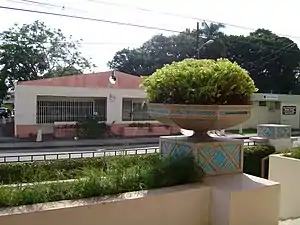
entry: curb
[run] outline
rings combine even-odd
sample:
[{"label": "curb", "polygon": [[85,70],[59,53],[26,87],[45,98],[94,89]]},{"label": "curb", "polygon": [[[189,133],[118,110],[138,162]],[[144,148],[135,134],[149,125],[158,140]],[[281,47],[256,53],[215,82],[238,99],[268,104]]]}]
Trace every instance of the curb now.
[{"label": "curb", "polygon": [[13,147],[15,146],[5,147],[1,147],[0,145],[0,151],[3,150],[7,151],[12,150],[22,150],[41,149],[51,149],[70,148],[75,148],[94,147],[104,147],[121,146],[125,147],[129,146],[140,145],[157,144],[160,142],[156,141],[147,141],[149,142],[129,143],[125,143],[127,144],[121,143],[101,143],[87,144],[83,144],[65,145],[49,145],[31,146],[20,146]]}]

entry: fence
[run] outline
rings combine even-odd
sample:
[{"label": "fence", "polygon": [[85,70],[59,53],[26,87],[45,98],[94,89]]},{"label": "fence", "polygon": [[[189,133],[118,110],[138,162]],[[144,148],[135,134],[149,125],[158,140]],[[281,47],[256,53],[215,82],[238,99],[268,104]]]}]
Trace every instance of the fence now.
[{"label": "fence", "polygon": [[[0,156],[0,163],[15,162],[25,162],[42,161],[62,159],[88,158],[123,155],[132,155],[153,154],[158,153],[160,152],[158,147],[149,147],[147,148],[122,149],[118,150],[107,150],[78,152],[67,152],[69,153],[64,152],[60,153],[36,154],[29,153],[31,154],[18,154],[14,155]],[[255,146],[258,144],[254,141],[247,140],[244,142],[244,146]]]},{"label": "fence", "polygon": [[152,154],[159,153],[159,148],[138,148],[134,149],[114,150],[88,151],[90,152],[78,152],[60,153],[38,154],[28,154],[18,155],[0,156],[0,163],[15,162],[23,162],[44,161],[50,160],[65,159],[86,158],[102,157],[109,156],[129,155],[133,155]]}]

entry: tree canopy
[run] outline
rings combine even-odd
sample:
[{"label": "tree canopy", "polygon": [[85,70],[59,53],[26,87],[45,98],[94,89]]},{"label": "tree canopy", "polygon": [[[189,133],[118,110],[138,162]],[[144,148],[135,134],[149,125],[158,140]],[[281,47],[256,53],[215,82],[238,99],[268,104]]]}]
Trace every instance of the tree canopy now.
[{"label": "tree canopy", "polygon": [[15,80],[20,81],[39,79],[45,77],[52,77],[81,73],[85,70],[93,67],[89,59],[85,58],[79,50],[80,45],[80,41],[74,40],[70,37],[66,37],[60,29],[54,29],[47,27],[45,23],[36,20],[33,24],[25,24],[20,26],[16,24],[7,30],[0,33],[0,91],[0,97],[2,100],[6,93],[7,87],[4,83],[12,85]]},{"label": "tree canopy", "polygon": [[[207,59],[228,58],[231,62],[236,62],[242,67],[249,71],[251,77],[254,81],[260,92],[286,93],[300,94],[299,72],[300,52],[299,48],[293,41],[288,38],[279,36],[268,30],[263,29],[259,29],[246,36],[226,35],[220,30],[225,27],[221,24],[208,24],[204,22],[200,31],[200,45],[210,40],[215,40],[212,43],[202,48],[199,55],[201,59]],[[135,75],[151,75],[158,69],[167,64],[189,58],[196,58],[196,46],[197,34],[196,30],[187,30],[179,34],[170,36],[156,35],[144,43],[141,47],[134,49],[123,49],[117,52],[113,58],[108,64],[110,68]]]}]

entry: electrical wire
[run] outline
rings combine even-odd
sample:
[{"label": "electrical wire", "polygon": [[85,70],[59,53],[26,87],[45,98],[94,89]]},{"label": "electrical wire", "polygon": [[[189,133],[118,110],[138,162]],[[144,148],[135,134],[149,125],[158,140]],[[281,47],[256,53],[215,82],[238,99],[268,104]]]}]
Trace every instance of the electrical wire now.
[{"label": "electrical wire", "polygon": [[190,34],[183,31],[174,30],[166,28],[157,27],[153,26],[142,25],[130,23],[128,23],[116,21],[101,19],[88,17],[73,15],[69,15],[65,14],[57,13],[42,11],[27,9],[17,8],[13,7],[1,6],[0,4],[0,9],[3,9],[17,11],[27,12],[39,14],[49,15],[63,17],[76,19],[85,20],[91,21],[100,22],[118,25],[123,26],[129,26],[134,27],[147,29],[152,30],[156,30],[169,32],[178,33],[183,33]]},{"label": "electrical wire", "polygon": [[30,5],[36,5],[52,7],[59,8],[62,10],[69,10],[81,12],[88,12],[86,11],[74,8],[68,7],[67,7],[64,5],[61,6],[59,5],[48,3],[41,2],[37,1],[27,0],[17,0],[19,1],[13,0],[6,0],[9,1],[13,1],[17,2],[21,4],[26,4],[27,6],[26,2],[27,3]]},{"label": "electrical wire", "polygon": [[[35,10],[25,9],[20,9],[20,8],[1,6],[0,4],[0,9],[5,9],[10,10],[27,12],[41,14],[56,16],[71,18],[85,20],[108,23],[125,26],[129,26],[147,29],[164,31],[176,33],[187,33],[185,32],[158,27],[142,25],[127,23],[115,21],[100,19],[87,17],[72,15],[67,15],[65,14],[48,12]],[[296,43],[292,43],[270,54],[265,57],[264,58],[254,62],[252,63],[256,63],[269,57],[270,56],[282,51],[286,48],[290,47],[291,45]],[[271,59],[273,60],[277,58],[279,58],[278,57]],[[87,0],[90,1],[96,1],[94,0]],[[192,35],[189,32],[188,35]]]},{"label": "electrical wire", "polygon": [[[282,51],[286,49],[295,46],[293,45],[297,45],[294,43],[290,43],[292,44],[287,45],[268,55],[254,62],[250,62],[254,65],[261,61],[263,61],[267,58],[277,53],[281,53]],[[263,69],[264,66],[273,61],[277,59],[281,56],[283,55],[279,54],[277,56],[270,59],[271,60],[266,61],[262,64],[253,69],[249,70],[248,73],[250,73],[260,68]]]},{"label": "electrical wire", "polygon": [[[78,41],[78,44],[81,45],[131,45],[136,43],[125,43],[109,42],[84,42]],[[57,41],[60,43],[74,43],[72,42],[76,43],[76,41]],[[2,39],[2,41],[0,38],[0,44],[1,42],[3,43],[7,43],[6,40]],[[49,44],[52,42],[49,42],[45,41],[47,42],[43,42],[41,43],[46,44],[49,43]],[[28,42],[25,40],[21,40],[23,41],[19,41],[22,42]],[[10,43],[14,43],[14,41],[9,41]],[[15,42],[17,43],[16,40]],[[136,44],[138,44],[137,42]]]},{"label": "electrical wire", "polygon": [[[136,10],[142,11],[155,13],[165,15],[176,17],[180,18],[189,19],[206,22],[217,24],[222,24],[226,26],[238,28],[246,30],[256,31],[258,29],[256,28],[239,25],[234,24],[225,22],[223,22],[212,20],[196,17],[194,17],[182,14],[173,13],[161,11],[154,10],[152,9],[137,7],[131,5],[118,3],[113,3],[104,1],[96,0],[87,0],[85,1],[101,4],[114,6],[122,8],[130,8]],[[295,36],[283,34],[277,34],[277,35],[286,37],[291,38],[300,39],[300,36]]]},{"label": "electrical wire", "polygon": [[255,64],[259,62],[259,61],[263,61],[271,56],[283,51],[284,50],[293,46],[297,44],[295,43],[291,43],[279,49],[268,55],[264,57],[259,59],[259,60],[253,62],[253,64]]}]

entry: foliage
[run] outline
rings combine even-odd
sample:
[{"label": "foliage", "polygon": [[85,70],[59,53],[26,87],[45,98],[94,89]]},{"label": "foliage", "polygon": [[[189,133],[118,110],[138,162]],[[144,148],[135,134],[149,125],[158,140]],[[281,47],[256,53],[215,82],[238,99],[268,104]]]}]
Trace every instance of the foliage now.
[{"label": "foliage", "polygon": [[253,81],[247,71],[238,66],[236,63],[232,63],[228,60],[224,59],[212,60],[204,60],[186,59],[180,62],[175,62],[158,70],[152,75],[147,77],[143,77],[143,82],[142,84],[146,91],[150,102],[169,104],[215,104],[219,105],[226,104],[249,104],[251,94],[257,91]]},{"label": "foliage", "polygon": [[90,116],[77,123],[75,127],[77,134],[78,137],[81,138],[89,138],[93,139],[98,138],[102,138],[106,136],[109,132],[110,127],[99,117],[97,116]]},{"label": "foliage", "polygon": [[244,147],[244,173],[260,177],[261,175],[261,173],[262,159],[266,157],[271,154],[275,153],[275,148],[272,146],[266,145],[263,145],[259,146],[254,146]]},{"label": "foliage", "polygon": [[142,127],[140,128],[145,127],[149,127],[153,125],[150,123],[137,123],[133,122],[135,123],[131,123],[127,126],[130,127]]},{"label": "foliage", "polygon": [[299,74],[300,51],[296,43],[285,37],[280,37],[267,30],[259,29],[247,36],[227,36],[224,38],[224,42],[227,47],[228,52],[227,57],[229,60],[238,62],[241,66],[249,71],[261,93],[271,93],[269,92],[284,94],[294,93],[299,94]]},{"label": "foliage", "polygon": [[69,75],[75,73],[81,73],[86,69],[91,69],[93,66],[88,59],[82,56],[82,53],[78,50],[80,46],[80,41],[74,41],[71,36],[67,38],[60,29],[53,29],[46,26],[43,22],[36,21],[31,24],[25,24],[21,26],[16,24],[9,29],[0,33],[1,44],[0,45],[0,82],[1,86],[0,90],[2,91],[2,84],[5,84],[5,81],[9,81],[11,87],[14,80],[22,81],[39,79],[45,77],[53,77],[65,75]]},{"label": "foliage", "polygon": [[107,157],[86,158],[68,159],[64,159],[44,161],[27,162],[9,163],[0,163],[0,183],[5,184],[28,183],[46,181],[60,180],[73,179],[81,178],[85,176],[85,171],[91,169],[97,169],[101,170],[110,169],[114,169],[119,167],[126,168],[136,164],[142,165],[155,163],[159,159],[159,155],[138,155],[130,157],[117,156]]},{"label": "foliage", "polygon": [[93,168],[85,172],[85,178],[72,182],[39,183],[27,186],[20,186],[12,187],[4,186],[0,187],[0,207],[5,207],[55,201],[69,199],[75,199],[118,194],[124,192],[178,185],[193,182],[197,182],[201,181],[203,174],[196,165],[193,156],[182,156],[177,158],[169,157],[157,158],[153,160],[145,161],[144,164],[135,163],[131,164],[114,164],[117,166],[106,170],[99,168]]},{"label": "foliage", "polygon": [[[181,61],[187,58],[193,58],[197,56],[196,41],[197,34],[196,30],[192,30],[186,29],[185,31],[177,35],[165,36],[161,34],[153,36],[150,40],[146,41],[141,47],[134,49],[123,49],[117,52],[113,58],[108,64],[109,67],[127,73],[135,75],[150,75],[160,68],[167,64],[174,62]],[[222,24],[208,24],[203,21],[199,34],[199,46],[201,46],[209,40],[214,39],[214,43],[210,44],[209,48],[202,48],[200,54],[200,58],[207,58],[216,59],[224,56],[225,47],[223,43],[219,38],[219,37],[224,35],[219,30],[224,27]]]},{"label": "foliage", "polygon": [[[216,24],[204,24],[200,30],[201,37],[199,47],[209,40],[214,40],[214,42],[200,49],[200,59],[207,59],[227,58],[233,62],[237,62],[240,66],[249,71],[251,77],[254,81],[258,89],[263,93],[277,93],[286,94],[291,93],[300,94],[300,51],[297,45],[293,41],[288,38],[279,36],[267,30],[259,29],[249,35],[245,36],[226,35],[220,31],[224,26]],[[133,49],[124,49],[116,53],[112,60],[108,63],[110,67],[120,71],[136,75],[142,75],[144,76],[153,74],[156,70],[161,68],[166,64],[170,64],[173,62],[181,61],[187,58],[196,58],[196,30],[188,30],[177,35],[168,36],[158,35],[145,42],[141,47]]]},{"label": "foliage", "polygon": [[298,159],[300,159],[300,147],[294,147],[290,149],[289,149],[284,152],[284,156],[287,157]]}]

